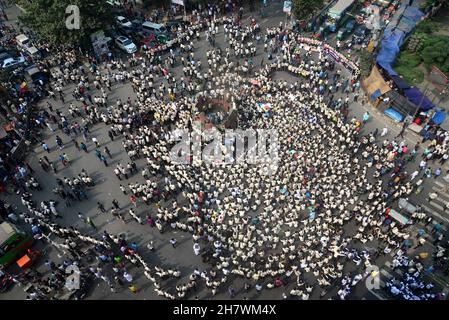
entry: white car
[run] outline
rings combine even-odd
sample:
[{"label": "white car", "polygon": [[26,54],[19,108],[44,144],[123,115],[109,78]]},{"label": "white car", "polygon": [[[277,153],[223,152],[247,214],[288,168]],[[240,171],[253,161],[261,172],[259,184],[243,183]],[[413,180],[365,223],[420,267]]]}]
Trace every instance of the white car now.
[{"label": "white car", "polygon": [[117,15],[116,20],[119,26],[127,28],[132,28],[132,23],[126,18],[122,16],[118,16]]},{"label": "white car", "polygon": [[118,47],[128,53],[133,53],[137,51],[137,47],[131,40],[126,37],[122,36],[119,36],[119,37],[115,39],[115,42]]},{"label": "white car", "polygon": [[25,62],[25,58],[22,56],[20,56],[16,58],[8,58],[4,60],[1,66],[2,69],[4,69],[16,66],[24,63]]}]

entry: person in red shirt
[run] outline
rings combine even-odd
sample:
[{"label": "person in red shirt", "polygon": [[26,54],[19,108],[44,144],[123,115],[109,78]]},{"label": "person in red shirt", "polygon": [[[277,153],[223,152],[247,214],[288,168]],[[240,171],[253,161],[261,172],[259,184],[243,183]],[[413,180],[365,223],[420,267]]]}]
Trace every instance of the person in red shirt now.
[{"label": "person in red shirt", "polygon": [[133,194],[130,198],[130,200],[135,207],[137,207],[137,199]]}]

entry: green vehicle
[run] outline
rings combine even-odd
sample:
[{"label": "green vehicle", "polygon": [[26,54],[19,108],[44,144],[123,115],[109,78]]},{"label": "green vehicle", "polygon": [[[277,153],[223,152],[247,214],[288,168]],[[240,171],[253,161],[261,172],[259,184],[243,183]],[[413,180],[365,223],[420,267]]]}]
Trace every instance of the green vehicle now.
[{"label": "green vehicle", "polygon": [[15,262],[23,256],[26,252],[26,250],[32,246],[34,239],[29,235],[21,231],[20,231],[10,224],[6,222],[2,222],[0,225],[0,267],[6,267]]}]

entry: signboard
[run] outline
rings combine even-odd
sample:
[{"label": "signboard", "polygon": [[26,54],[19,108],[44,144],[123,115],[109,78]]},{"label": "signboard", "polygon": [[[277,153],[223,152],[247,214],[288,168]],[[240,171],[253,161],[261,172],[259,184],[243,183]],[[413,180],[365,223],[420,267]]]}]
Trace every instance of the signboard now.
[{"label": "signboard", "polygon": [[389,213],[390,217],[391,217],[397,221],[404,225],[408,223],[409,219],[401,214],[395,210],[391,209]]},{"label": "signboard", "polygon": [[286,0],[285,2],[284,0],[283,12],[289,14],[291,13],[292,5],[292,1]]}]

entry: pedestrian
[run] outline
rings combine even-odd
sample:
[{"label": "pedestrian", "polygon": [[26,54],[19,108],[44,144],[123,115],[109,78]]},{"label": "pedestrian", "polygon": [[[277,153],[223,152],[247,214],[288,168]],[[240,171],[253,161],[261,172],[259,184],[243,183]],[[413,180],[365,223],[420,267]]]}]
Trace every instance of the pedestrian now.
[{"label": "pedestrian", "polygon": [[236,293],[235,289],[231,286],[228,290],[230,297],[230,298],[234,298],[236,294]]},{"label": "pedestrian", "polygon": [[194,253],[197,257],[200,253],[200,246],[196,241],[193,246]]},{"label": "pedestrian", "polygon": [[170,244],[171,244],[173,248],[175,248],[177,243],[177,240],[173,238],[170,239]]},{"label": "pedestrian", "polygon": [[103,213],[107,212],[104,206],[101,202],[97,202],[97,206],[99,210]]},{"label": "pedestrian", "polygon": [[154,251],[154,244],[152,239],[147,245],[147,247],[150,251]]},{"label": "pedestrian", "polygon": [[366,124],[370,117],[370,115],[368,111],[367,110],[363,116],[362,120],[363,124]]},{"label": "pedestrian", "polygon": [[97,141],[99,140],[95,137],[94,138],[93,136],[92,141],[95,145],[98,149],[100,145],[101,144]]},{"label": "pedestrian", "polygon": [[136,286],[131,284],[128,288],[129,288],[129,289],[133,294],[137,294],[138,290]]},{"label": "pedestrian", "polygon": [[132,204],[136,207],[137,207],[137,197],[133,195],[131,195],[130,200]]},{"label": "pedestrian", "polygon": [[112,203],[114,207],[114,208],[119,210],[121,209],[119,203],[115,198],[114,200],[113,198]]},{"label": "pedestrian", "polygon": [[86,218],[86,223],[90,225],[94,230],[98,230],[96,226],[93,222],[91,218],[89,217]]},{"label": "pedestrian", "polygon": [[50,149],[47,143],[42,143],[42,146],[44,150],[48,153],[50,153]]},{"label": "pedestrian", "polygon": [[101,156],[101,160],[104,164],[107,168],[108,166],[108,165],[106,157],[105,158],[102,154]]},{"label": "pedestrian", "polygon": [[87,153],[88,153],[87,146],[84,142],[81,142],[80,145],[80,149]]},{"label": "pedestrian", "polygon": [[110,158],[112,159],[112,156],[109,149],[106,147],[105,146],[104,151],[109,157]]},{"label": "pedestrian", "polygon": [[72,140],[77,150],[80,151],[81,149],[79,143],[74,139]]},{"label": "pedestrian", "polygon": [[427,200],[429,202],[432,200],[436,199],[438,196],[438,194],[434,192],[430,192],[432,193],[429,193]]},{"label": "pedestrian", "polygon": [[125,271],[124,272],[123,276],[130,284],[133,280],[133,278],[131,274]]}]

